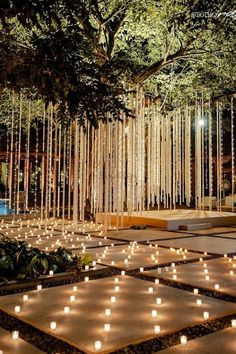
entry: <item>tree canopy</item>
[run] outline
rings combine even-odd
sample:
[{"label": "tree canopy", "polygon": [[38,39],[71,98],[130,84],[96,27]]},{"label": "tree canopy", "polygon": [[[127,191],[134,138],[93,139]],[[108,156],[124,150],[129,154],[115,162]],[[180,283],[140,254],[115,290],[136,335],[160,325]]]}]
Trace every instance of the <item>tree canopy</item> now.
[{"label": "tree canopy", "polygon": [[1,62],[0,81],[0,89],[27,90],[30,94],[47,102],[51,101],[58,106],[59,115],[63,120],[79,117],[82,124],[86,116],[96,127],[98,119],[104,119],[108,112],[111,119],[120,119],[121,113],[132,114],[125,106],[125,94],[139,85],[143,86],[148,94],[159,99],[162,106],[172,107],[191,102],[203,95],[214,98],[219,96],[230,95],[235,92],[235,31],[236,14],[232,0],[217,0],[213,3],[209,0],[57,0],[0,0],[0,58]]}]

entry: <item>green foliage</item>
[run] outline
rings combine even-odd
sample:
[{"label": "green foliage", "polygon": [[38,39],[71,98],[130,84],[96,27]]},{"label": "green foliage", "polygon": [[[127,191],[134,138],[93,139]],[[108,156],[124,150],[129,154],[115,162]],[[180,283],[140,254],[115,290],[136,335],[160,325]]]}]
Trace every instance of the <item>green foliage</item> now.
[{"label": "green foliage", "polygon": [[92,262],[92,256],[89,254],[87,254],[83,256],[81,260],[81,263],[84,268],[86,265],[90,265]]},{"label": "green foliage", "polygon": [[20,280],[27,279],[33,279],[49,273],[49,270],[53,270],[56,273],[71,271],[78,271],[82,266],[91,264],[92,260],[90,256],[86,255],[82,260],[76,256],[72,256],[71,252],[62,248],[58,248],[55,252],[45,252],[35,248],[28,247],[24,241],[19,241],[15,239],[11,239],[2,236],[0,239],[0,276],[9,279],[16,279]]},{"label": "green foliage", "polygon": [[75,0],[13,0],[0,2],[0,58],[1,62],[0,89],[7,88],[17,90],[24,89],[34,96],[35,100],[41,99],[47,103],[51,101],[58,107],[58,117],[66,122],[76,118],[82,125],[87,118],[95,127],[109,112],[111,119],[120,119],[121,113],[132,114],[125,106],[123,99],[126,85],[141,84],[145,83],[145,90],[155,96],[160,97],[163,105],[172,106],[192,102],[203,93],[212,97],[228,94],[235,91],[236,72],[234,63],[236,39],[235,14],[232,0],[161,0]]}]

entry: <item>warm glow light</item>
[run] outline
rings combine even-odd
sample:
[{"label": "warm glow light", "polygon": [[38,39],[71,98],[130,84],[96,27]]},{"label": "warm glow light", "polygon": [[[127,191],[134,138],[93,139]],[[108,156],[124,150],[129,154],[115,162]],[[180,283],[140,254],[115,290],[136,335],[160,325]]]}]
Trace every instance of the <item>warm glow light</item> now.
[{"label": "warm glow light", "polygon": [[232,328],[236,328],[236,319],[232,319],[231,322]]},{"label": "warm glow light", "polygon": [[73,292],[77,292],[78,288],[77,286],[73,286]]},{"label": "warm glow light", "polygon": [[209,312],[205,311],[204,313],[203,311],[203,316],[204,320],[210,319],[209,318]]},{"label": "warm glow light", "polygon": [[180,337],[180,341],[181,345],[186,345],[187,343],[187,336],[183,335],[181,336]]},{"label": "warm glow light", "polygon": [[105,308],[105,316],[109,317],[111,314],[111,309],[107,308],[106,310]]},{"label": "warm glow light", "polygon": [[55,321],[51,321],[53,322],[50,322],[50,328],[51,330],[55,330],[57,327],[57,325]]},{"label": "warm glow light", "polygon": [[157,305],[161,305],[162,301],[162,299],[160,298],[156,298],[156,303]]},{"label": "warm glow light", "polygon": [[42,285],[40,283],[38,286],[37,284],[37,289],[38,291],[42,290]]},{"label": "warm glow light", "polygon": [[70,312],[70,307],[69,306],[65,306],[64,309],[64,313],[67,314]]},{"label": "warm glow light", "polygon": [[104,326],[104,330],[106,333],[110,332],[110,324],[105,324]]},{"label": "warm glow light", "polygon": [[76,298],[75,295],[71,295],[70,298],[70,302],[74,302]]},{"label": "warm glow light", "polygon": [[153,287],[149,287],[148,290],[149,294],[152,293],[153,293]]},{"label": "warm glow light", "polygon": [[23,301],[26,302],[27,302],[29,297],[27,296],[29,295],[23,295]]},{"label": "warm glow light", "polygon": [[159,334],[160,332],[160,326],[159,325],[155,325],[154,328],[154,332],[155,334]]},{"label": "warm glow light", "polygon": [[196,304],[197,302],[197,306],[201,306],[202,304],[202,300],[201,299],[197,299]]},{"label": "warm glow light", "polygon": [[215,290],[219,290],[220,286],[219,284],[215,284]]},{"label": "warm glow light", "polygon": [[198,294],[198,289],[196,287],[193,291],[195,296],[196,295]]},{"label": "warm glow light", "polygon": [[95,341],[95,350],[97,351],[101,350],[102,345],[101,341]]},{"label": "warm glow light", "polygon": [[12,332],[12,339],[16,340],[17,339],[19,338],[19,331],[16,330]]},{"label": "warm glow light", "polygon": [[49,273],[50,276],[53,276],[54,275],[54,271],[52,270],[50,270]]},{"label": "warm glow light", "polygon": [[159,283],[159,279],[155,279],[155,284],[158,285]]},{"label": "warm glow light", "polygon": [[116,298],[117,297],[113,296],[111,298],[111,303],[115,303],[116,302]]},{"label": "warm glow light", "polygon": [[157,311],[156,310],[152,310],[151,314],[153,318],[156,318],[157,316]]},{"label": "warm glow light", "polygon": [[20,306],[15,306],[15,312],[16,314],[20,312],[21,309]]},{"label": "warm glow light", "polygon": [[143,272],[144,270],[144,268],[142,267],[140,267],[140,272]]}]

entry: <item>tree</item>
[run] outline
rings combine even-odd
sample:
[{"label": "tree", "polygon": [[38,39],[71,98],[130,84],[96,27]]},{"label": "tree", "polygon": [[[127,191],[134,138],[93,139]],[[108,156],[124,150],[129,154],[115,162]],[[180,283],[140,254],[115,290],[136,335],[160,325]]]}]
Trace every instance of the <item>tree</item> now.
[{"label": "tree", "polygon": [[215,96],[232,94],[235,89],[235,66],[233,61],[235,54],[235,18],[232,2],[228,0],[216,0],[213,5],[211,0],[144,0],[54,0],[50,1],[42,0],[14,0],[10,2],[5,0],[0,7],[0,18],[3,31],[0,43],[0,58],[2,58],[1,85],[16,88],[24,87],[29,88],[34,87],[36,93],[47,101],[51,100],[58,104],[61,117],[86,116],[94,125],[109,112],[113,118],[119,119],[121,110],[129,114],[122,99],[129,86],[143,85],[147,92],[160,98],[162,104],[174,105],[195,99],[197,95],[204,93],[210,96]]}]

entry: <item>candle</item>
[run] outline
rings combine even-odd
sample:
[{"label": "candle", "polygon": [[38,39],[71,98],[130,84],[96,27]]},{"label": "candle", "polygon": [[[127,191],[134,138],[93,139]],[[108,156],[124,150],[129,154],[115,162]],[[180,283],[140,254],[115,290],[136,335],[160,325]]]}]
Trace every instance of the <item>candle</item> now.
[{"label": "candle", "polygon": [[198,289],[196,287],[193,291],[195,296],[196,295],[198,294]]},{"label": "candle", "polygon": [[111,309],[107,308],[106,310],[105,308],[105,316],[108,317],[111,315]]},{"label": "candle", "polygon": [[87,282],[89,281],[89,277],[85,277],[84,281],[85,279],[85,282]]},{"label": "candle", "polygon": [[121,271],[121,275],[124,276],[125,275],[125,271]]},{"label": "candle", "polygon": [[180,341],[181,345],[186,345],[187,343],[187,336],[183,335],[181,336],[180,337]]},{"label": "candle", "polygon": [[196,303],[197,301],[197,306],[199,306],[199,308],[202,304],[202,300],[201,299],[197,299]]},{"label": "candle", "polygon": [[26,302],[28,301],[28,295],[23,295],[23,301]]},{"label": "candle", "polygon": [[215,284],[215,290],[219,290],[220,286],[219,284]]},{"label": "candle", "polygon": [[157,316],[157,311],[156,310],[152,310],[151,314],[153,318],[156,318]]},{"label": "candle", "polygon": [[143,272],[144,270],[144,268],[142,267],[140,267],[140,272]]},{"label": "candle", "polygon": [[71,295],[70,298],[70,302],[74,302],[76,298],[74,295]]},{"label": "candle", "polygon": [[50,276],[53,276],[54,275],[54,271],[52,270],[50,270],[49,273]]},{"label": "candle", "polygon": [[108,323],[106,324],[104,324],[104,330],[106,333],[110,332],[110,324]]},{"label": "candle", "polygon": [[78,288],[77,286],[73,286],[73,292],[77,292]]},{"label": "candle", "polygon": [[115,303],[116,302],[116,298],[117,297],[113,296],[111,298],[111,303]]},{"label": "candle", "polygon": [[160,326],[159,325],[155,325],[154,328],[154,332],[155,334],[159,334],[160,332]]},{"label": "candle", "polygon": [[20,306],[15,306],[15,312],[16,314],[20,312],[21,309]]},{"label": "candle", "polygon": [[38,286],[37,284],[37,289],[38,291],[42,290],[42,285],[40,283]]},{"label": "candle", "polygon": [[95,350],[97,351],[101,350],[102,345],[101,342],[102,341],[95,341]]},{"label": "candle", "polygon": [[231,322],[232,328],[236,328],[236,319],[232,319]]},{"label": "candle", "polygon": [[149,287],[148,290],[149,294],[153,293],[153,287]]},{"label": "candle", "polygon": [[115,278],[114,281],[115,283],[119,283],[119,278]]},{"label": "candle", "polygon": [[204,313],[203,311],[203,316],[204,320],[210,319],[209,318],[209,312],[205,311]]},{"label": "candle", "polygon": [[17,339],[19,338],[19,331],[16,330],[12,332],[12,339],[16,340]]},{"label": "candle", "polygon": [[55,321],[51,321],[50,324],[50,328],[51,330],[55,330],[57,327],[57,325]]},{"label": "candle", "polygon": [[70,307],[69,306],[65,306],[64,309],[64,313],[67,314],[70,312]]},{"label": "candle", "polygon": [[159,283],[159,279],[155,279],[155,284],[158,285]]}]

